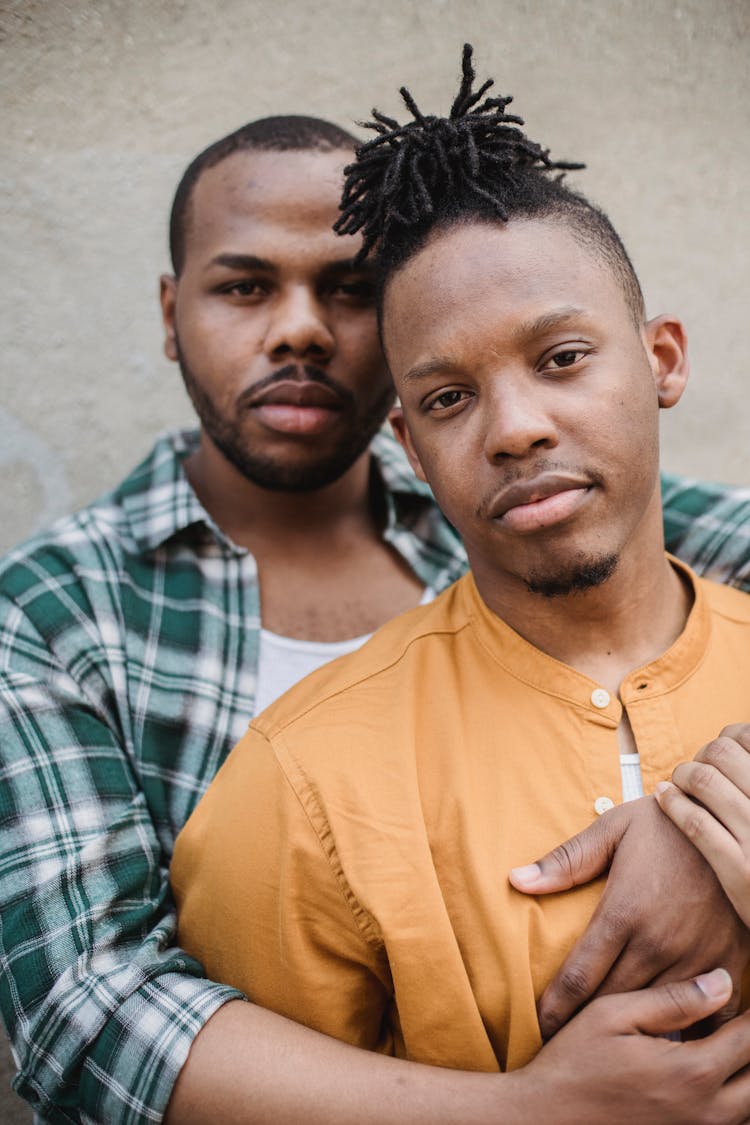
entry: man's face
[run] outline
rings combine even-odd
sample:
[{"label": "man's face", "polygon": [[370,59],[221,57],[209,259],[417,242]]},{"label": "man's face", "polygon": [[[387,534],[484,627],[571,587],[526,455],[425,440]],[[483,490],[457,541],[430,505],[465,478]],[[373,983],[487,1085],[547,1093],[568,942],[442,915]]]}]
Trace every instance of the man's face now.
[{"label": "man's face", "polygon": [[443,511],[463,536],[475,574],[490,583],[503,576],[540,594],[563,594],[600,584],[612,573],[622,552],[646,533],[659,535],[657,407],[678,401],[686,372],[677,369],[682,341],[680,324],[663,318],[637,328],[616,276],[564,226],[552,222],[514,220],[507,224],[470,223],[439,232],[390,280],[385,297],[383,327],[385,349],[403,409],[401,432],[417,473],[430,482]]},{"label": "man's face", "polygon": [[188,217],[184,267],[179,279],[161,279],[167,356],[178,361],[205,434],[244,476],[265,488],[300,491],[322,487],[340,477],[365,450],[392,402],[391,384],[378,342],[371,281],[367,269],[350,264],[358,245],[333,233],[347,152],[238,152],[204,173],[195,185]]}]

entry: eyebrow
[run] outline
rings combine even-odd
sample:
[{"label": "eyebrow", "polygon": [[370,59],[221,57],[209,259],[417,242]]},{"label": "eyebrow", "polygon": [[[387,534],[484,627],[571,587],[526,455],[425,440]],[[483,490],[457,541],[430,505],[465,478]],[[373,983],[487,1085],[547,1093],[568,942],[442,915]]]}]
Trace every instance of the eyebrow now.
[{"label": "eyebrow", "polygon": [[[268,259],[248,254],[220,253],[213,258],[207,263],[206,270],[219,266],[238,271],[248,271],[259,270],[270,273],[275,272],[278,268],[277,264]],[[370,263],[356,263],[354,256],[344,259],[338,259],[325,263],[321,269],[319,275],[324,280],[333,276],[339,276],[347,274],[354,274],[367,277],[374,275],[374,269]]]},{"label": "eyebrow", "polygon": [[519,337],[534,337],[552,329],[558,328],[566,322],[572,319],[587,315],[585,310],[576,306],[566,306],[542,315],[535,319],[521,324],[515,334]]},{"label": "eyebrow", "polygon": [[221,266],[238,271],[257,270],[273,271],[275,268],[273,263],[269,260],[252,255],[225,253],[220,253],[213,258],[207,263],[206,270],[216,266]]},{"label": "eyebrow", "polygon": [[446,356],[436,356],[417,364],[403,374],[402,379],[406,382],[412,382],[439,372],[442,373],[447,373],[458,367],[454,360]]},{"label": "eyebrow", "polygon": [[[575,318],[587,315],[585,310],[576,306],[567,306],[541,315],[533,320],[521,323],[515,332],[515,336],[520,339],[531,339],[561,326]],[[438,373],[449,373],[459,366],[452,357],[437,355],[417,364],[402,375],[404,382],[411,382]]]}]

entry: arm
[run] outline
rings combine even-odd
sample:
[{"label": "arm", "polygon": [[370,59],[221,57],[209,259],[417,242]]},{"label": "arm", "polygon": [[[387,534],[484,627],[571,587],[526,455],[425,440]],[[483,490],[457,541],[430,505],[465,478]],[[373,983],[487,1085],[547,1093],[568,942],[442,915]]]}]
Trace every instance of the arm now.
[{"label": "arm", "polygon": [[725,728],[718,737],[701,749],[692,762],[681,764],[673,773],[672,784],[664,782],[657,786],[656,797],[662,809],[711,865],[739,916],[750,928],[750,723]]},{"label": "arm", "polygon": [[661,481],[666,549],[679,557],[701,575],[750,591],[750,489],[696,481],[662,472]]},{"label": "arm", "polygon": [[750,1072],[741,1073],[750,1058],[750,1016],[742,1016],[705,1039],[688,1043],[669,1042],[659,1036],[703,1019],[726,1001],[732,986],[726,973],[720,970],[703,979],[595,1001],[575,1019],[524,1069],[508,1074],[480,1074],[433,1068],[372,1054],[329,1039],[248,1004],[228,1004],[217,1013],[198,1036],[175,1089],[164,1125],[349,1125],[355,1121],[360,1125],[526,1125],[530,1122],[564,1125],[603,1121],[613,1125],[702,1125],[708,1120],[722,1125],[749,1121]]},{"label": "arm", "polygon": [[656,981],[677,980],[720,964],[729,969],[734,983],[733,995],[723,1014],[727,1018],[738,1011],[742,976],[750,956],[750,935],[729,902],[708,863],[659,809],[654,798],[647,797],[616,807],[579,834],[559,846],[536,863],[510,873],[513,886],[528,894],[542,894],[562,891],[587,882],[609,869],[609,876],[599,904],[588,927],[541,998],[539,1006],[540,1025],[545,1039],[555,1033],[580,1006],[596,995],[644,987]]},{"label": "arm", "polygon": [[[193,1038],[217,1008],[238,993],[202,980],[200,967],[172,946],[175,927],[163,850],[126,748],[126,735],[119,716],[111,710],[109,686],[99,663],[95,630],[71,582],[59,599],[40,583],[38,600],[49,634],[43,638],[25,610],[8,599],[0,601],[0,893],[2,902],[0,1002],[19,1063],[19,1092],[52,1122],[100,1121],[108,1124],[151,1121],[165,1106]],[[68,670],[63,653],[75,654],[77,677]]]}]

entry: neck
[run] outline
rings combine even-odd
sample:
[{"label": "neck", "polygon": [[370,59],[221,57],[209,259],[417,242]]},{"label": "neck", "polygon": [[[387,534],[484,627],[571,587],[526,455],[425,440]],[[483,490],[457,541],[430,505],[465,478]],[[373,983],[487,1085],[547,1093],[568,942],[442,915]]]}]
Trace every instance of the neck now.
[{"label": "neck", "polygon": [[691,606],[693,592],[665,556],[661,534],[652,537],[650,549],[624,550],[611,577],[599,586],[586,591],[551,597],[531,593],[521,581],[509,582],[481,571],[473,573],[480,593],[488,607],[535,647],[594,679],[615,693],[626,675],[662,655],[683,631]]},{"label": "neck", "polygon": [[285,492],[264,488],[249,480],[229,462],[202,431],[199,448],[185,463],[185,470],[192,487],[206,510],[227,535],[237,544],[253,549],[259,539],[293,543],[296,539],[323,540],[337,527],[354,519],[374,521],[370,496],[370,455],[367,451],[338,479],[326,487],[309,492]]}]

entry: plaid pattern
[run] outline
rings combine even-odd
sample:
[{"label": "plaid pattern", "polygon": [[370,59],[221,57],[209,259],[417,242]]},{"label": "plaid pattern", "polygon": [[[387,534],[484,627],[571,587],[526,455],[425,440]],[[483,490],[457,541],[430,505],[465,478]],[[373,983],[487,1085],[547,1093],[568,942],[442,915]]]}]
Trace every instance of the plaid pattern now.
[{"label": "plaid pattern", "polygon": [[[202,980],[200,967],[173,945],[175,924],[167,877],[174,839],[233,744],[241,737],[253,712],[260,612],[255,560],[226,537],[203,510],[181,469],[182,459],[194,448],[195,434],[161,439],[150,456],[116,491],[9,555],[0,572],[0,902],[0,1001],[20,1068],[15,1087],[50,1121],[124,1123],[159,1121],[193,1037],[218,1007],[237,992]],[[415,479],[392,437],[376,440],[377,466],[386,485],[387,538],[426,583],[443,589],[465,569],[464,553],[454,531],[438,514],[426,487]]]},{"label": "plaid pattern", "polygon": [[[167,875],[174,839],[233,744],[242,736],[253,708],[261,614],[254,558],[228,540],[202,508],[182,471],[182,459],[194,448],[195,434],[162,437],[151,454],[114,492],[11,553],[0,570],[0,863],[0,1002],[20,1069],[15,1086],[46,1121],[130,1125],[159,1122],[193,1037],[220,1005],[238,993],[202,979],[200,965],[173,945],[175,922]],[[750,494],[667,478],[669,547],[704,569],[750,588]],[[457,535],[436,510],[427,488],[415,479],[393,439],[381,434],[373,445],[389,506],[385,536],[425,582],[439,591],[462,574],[467,564]]]}]

